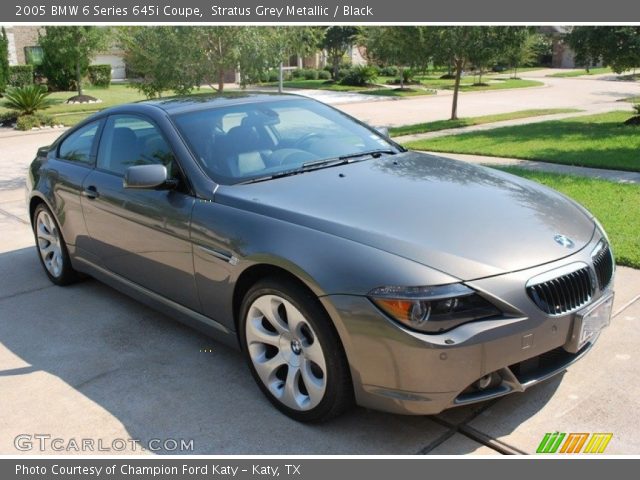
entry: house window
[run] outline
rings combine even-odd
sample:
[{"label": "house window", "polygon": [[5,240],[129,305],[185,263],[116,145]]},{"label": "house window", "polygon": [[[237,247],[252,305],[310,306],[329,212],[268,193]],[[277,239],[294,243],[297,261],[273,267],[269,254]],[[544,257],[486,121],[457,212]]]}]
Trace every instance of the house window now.
[{"label": "house window", "polygon": [[24,47],[26,64],[31,65],[41,65],[43,60],[44,53],[42,47],[38,46],[30,46],[28,47]]}]

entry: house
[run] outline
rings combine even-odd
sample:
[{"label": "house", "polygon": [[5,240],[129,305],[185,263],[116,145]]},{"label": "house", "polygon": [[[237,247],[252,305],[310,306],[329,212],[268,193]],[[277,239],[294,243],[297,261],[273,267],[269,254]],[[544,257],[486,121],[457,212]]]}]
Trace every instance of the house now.
[{"label": "house", "polygon": [[536,28],[538,32],[549,36],[552,40],[552,68],[580,68],[585,66],[583,65],[577,65],[575,61],[575,53],[566,41],[565,37],[570,33],[573,27],[571,26],[541,26]]},{"label": "house", "polygon": [[[27,26],[13,25],[5,28],[8,39],[9,61],[11,65],[38,64],[42,59],[43,54],[42,49],[38,44],[39,32],[45,33],[42,28],[37,26]],[[92,59],[92,64],[107,64],[111,65],[112,80],[122,80],[126,79],[126,67],[123,56],[123,52],[118,47],[113,47],[109,50],[98,54]]]}]

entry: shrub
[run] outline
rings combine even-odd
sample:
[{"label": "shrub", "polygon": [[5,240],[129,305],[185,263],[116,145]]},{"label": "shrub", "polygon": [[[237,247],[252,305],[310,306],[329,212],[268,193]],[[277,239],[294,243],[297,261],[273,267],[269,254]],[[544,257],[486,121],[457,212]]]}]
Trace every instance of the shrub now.
[{"label": "shrub", "polygon": [[380,74],[381,76],[385,76],[394,77],[398,75],[399,71],[398,67],[394,66],[385,66],[380,69]]},{"label": "shrub", "polygon": [[636,115],[640,115],[640,103],[638,103],[633,105],[633,108],[636,114]]},{"label": "shrub", "polygon": [[376,79],[377,75],[377,71],[374,67],[362,65],[363,66],[357,66],[350,69],[345,76],[341,79],[340,83],[344,85],[359,86],[363,86],[372,83]]},{"label": "shrub", "polygon": [[95,86],[99,87],[108,88],[111,82],[111,65],[105,64],[101,64],[99,65],[90,65],[88,68],[88,75],[90,83]]},{"label": "shrub", "polygon": [[306,69],[304,72],[304,78],[307,80],[317,80],[319,77],[318,71],[315,69]]},{"label": "shrub", "polygon": [[15,87],[22,87],[27,86],[32,84],[34,80],[34,69],[32,65],[15,65],[9,67],[9,80],[8,85]]},{"label": "shrub", "polygon": [[11,110],[0,113],[0,125],[8,124],[12,124],[16,122],[18,116],[18,112],[13,110]]},{"label": "shrub", "polygon": [[33,114],[26,115],[22,115],[17,118],[16,127],[17,130],[22,130],[24,131],[43,126],[54,126],[55,122],[53,117],[38,112]]},{"label": "shrub", "polygon": [[41,109],[46,108],[47,104],[47,96],[50,94],[45,86],[32,84],[21,87],[12,87],[8,88],[5,94],[5,104],[10,108],[14,109],[21,115],[29,115]]},{"label": "shrub", "polygon": [[409,68],[406,68],[402,70],[403,82],[406,83],[410,83],[414,81],[415,73],[415,71]]},{"label": "shrub", "polygon": [[319,79],[319,74],[318,70],[312,69],[306,69],[300,68],[291,71],[291,76],[296,79],[315,80]]},{"label": "shrub", "polygon": [[348,75],[350,74],[351,70],[350,66],[349,68],[341,68],[339,69],[337,77],[335,79],[338,83]]},{"label": "shrub", "polygon": [[329,71],[323,70],[319,70],[317,71],[318,75],[318,79],[326,80],[330,80],[331,79],[331,75]]}]

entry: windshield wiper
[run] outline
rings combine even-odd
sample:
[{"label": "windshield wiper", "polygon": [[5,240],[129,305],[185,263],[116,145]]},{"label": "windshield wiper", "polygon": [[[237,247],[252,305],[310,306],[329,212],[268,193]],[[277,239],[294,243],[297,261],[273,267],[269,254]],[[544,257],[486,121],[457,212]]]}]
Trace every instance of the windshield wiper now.
[{"label": "windshield wiper", "polygon": [[239,183],[242,184],[250,184],[294,175],[314,170],[336,166],[350,163],[356,158],[366,156],[371,156],[374,158],[378,158],[383,154],[396,154],[395,150],[387,149],[378,149],[362,152],[358,152],[334,158],[310,161],[303,164],[297,168],[260,177],[255,178]]},{"label": "windshield wiper", "polygon": [[376,149],[363,152],[358,152],[351,154],[340,156],[338,160],[348,160],[364,156],[371,156],[374,158],[379,158],[382,154],[386,154],[395,155],[397,152],[391,149]]}]

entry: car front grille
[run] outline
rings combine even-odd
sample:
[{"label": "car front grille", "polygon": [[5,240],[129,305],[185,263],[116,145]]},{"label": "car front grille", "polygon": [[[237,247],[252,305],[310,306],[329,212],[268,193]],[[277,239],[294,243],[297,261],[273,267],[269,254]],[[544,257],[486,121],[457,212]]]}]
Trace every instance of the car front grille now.
[{"label": "car front grille", "polygon": [[589,266],[585,267],[543,282],[531,284],[527,286],[527,292],[529,296],[538,307],[547,314],[554,315],[561,315],[577,309],[586,304],[590,301],[594,293],[594,287],[592,282]]},{"label": "car front grille", "polygon": [[602,290],[607,287],[611,280],[613,275],[613,258],[608,243],[602,242],[596,249],[592,255],[594,267],[599,287]]}]

